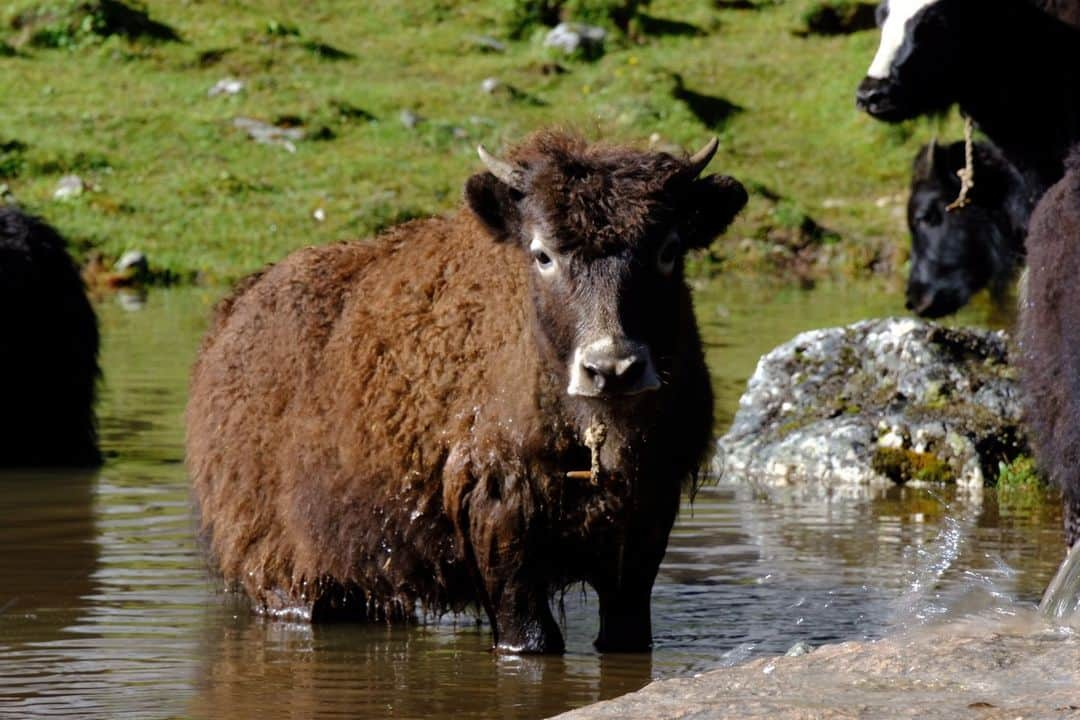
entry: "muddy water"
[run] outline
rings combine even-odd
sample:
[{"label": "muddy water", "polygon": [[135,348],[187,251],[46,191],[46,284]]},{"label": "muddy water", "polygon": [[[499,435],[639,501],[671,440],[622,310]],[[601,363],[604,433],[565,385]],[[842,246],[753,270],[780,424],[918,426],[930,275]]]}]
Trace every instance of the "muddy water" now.
[{"label": "muddy water", "polygon": [[[495,657],[487,651],[488,632],[471,617],[447,618],[408,628],[337,625],[314,628],[253,618],[206,573],[193,538],[182,458],[182,412],[188,368],[214,294],[199,290],[154,291],[140,310],[113,298],[101,304],[105,374],[101,429],[108,462],[99,473],[0,473],[0,716],[149,717],[541,717],[637,689],[653,678],[693,673],[788,649],[793,643],[875,638],[925,623],[988,612],[1008,613],[1034,605],[1062,556],[1057,505],[999,502],[992,492],[973,498],[946,488],[933,491],[898,488],[878,494],[827,498],[808,492],[769,492],[736,486],[706,488],[683,511],[654,595],[655,652],[650,656],[598,656],[589,645],[596,631],[596,599],[577,589],[564,596],[568,653],[560,658]],[[718,392],[719,428],[729,421],[746,378],[761,353],[802,330],[897,312],[897,293],[871,287],[825,287],[809,292],[746,283],[701,287],[698,300]],[[974,310],[965,320],[984,322],[985,310]]]}]

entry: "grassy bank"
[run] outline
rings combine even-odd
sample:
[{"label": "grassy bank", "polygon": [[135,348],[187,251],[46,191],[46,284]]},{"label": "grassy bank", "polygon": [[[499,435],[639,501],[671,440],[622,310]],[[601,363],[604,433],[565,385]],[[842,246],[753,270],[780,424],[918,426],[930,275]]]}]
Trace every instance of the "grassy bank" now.
[{"label": "grassy bank", "polygon": [[[938,129],[947,139],[961,136],[956,120],[887,127],[854,110],[853,93],[877,45],[876,30],[841,36],[798,36],[812,1],[760,2],[755,9],[727,9],[708,0],[654,0],[626,33],[612,26],[603,56],[593,60],[565,58],[542,44],[547,27],[509,22],[511,0],[467,3],[433,0],[199,2],[146,2],[149,18],[174,33],[175,39],[108,35],[99,16],[77,16],[83,2],[0,2],[0,180],[14,199],[57,224],[83,255],[94,247],[113,259],[132,247],[145,251],[156,271],[225,281],[279,258],[296,247],[367,235],[400,219],[453,209],[466,176],[477,170],[476,143],[497,149],[544,125],[565,124],[596,138],[696,148],[715,132],[723,143],[712,170],[733,174],[756,189],[746,214],[712,254],[712,267],[806,274],[828,268],[847,273],[896,270],[908,242],[900,209],[912,155]],[[240,116],[305,130],[293,149],[253,142],[233,123]],[[59,179],[71,171],[85,179],[87,191],[66,201],[52,198]],[[208,97],[208,90],[224,77],[243,81],[241,92]],[[492,94],[480,88],[489,76],[502,83]],[[482,35],[503,42],[505,50],[492,49]],[[418,123],[403,122],[403,112],[422,118]]]}]

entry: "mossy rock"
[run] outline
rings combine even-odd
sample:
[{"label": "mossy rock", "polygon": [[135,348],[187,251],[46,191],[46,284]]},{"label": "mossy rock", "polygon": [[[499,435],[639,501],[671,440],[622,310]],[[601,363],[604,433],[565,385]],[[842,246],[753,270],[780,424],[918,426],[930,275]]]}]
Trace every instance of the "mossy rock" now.
[{"label": "mossy rock", "polygon": [[944,483],[956,483],[956,474],[949,464],[933,454],[902,448],[878,447],[873,452],[871,466],[877,472],[898,484],[902,484],[912,481]]},{"label": "mossy rock", "polygon": [[915,319],[883,319],[805,333],[767,354],[759,363],[730,430],[720,441],[716,471],[726,476],[787,484],[805,482],[880,485],[913,482],[954,483],[975,487],[997,482],[1000,464],[1029,453],[1015,375],[1008,361],[1005,334],[945,327]]}]

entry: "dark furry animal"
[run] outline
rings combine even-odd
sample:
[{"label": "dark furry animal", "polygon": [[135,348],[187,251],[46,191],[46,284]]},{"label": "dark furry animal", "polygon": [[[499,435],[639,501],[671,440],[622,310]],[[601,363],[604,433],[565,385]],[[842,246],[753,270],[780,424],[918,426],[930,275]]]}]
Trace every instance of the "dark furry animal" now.
[{"label": "dark furry animal", "polygon": [[707,246],[748,200],[741,185],[729,177],[698,177],[715,149],[715,141],[692,159],[588,144],[571,136],[548,132],[520,145],[506,162],[481,153],[491,171],[471,176],[466,186],[467,208],[452,216],[401,224],[373,241],[304,249],[243,283],[218,309],[195,366],[187,419],[187,458],[209,553],[227,581],[241,584],[262,612],[310,618],[400,619],[410,616],[416,602],[435,612],[481,605],[492,623],[496,647],[517,652],[560,652],[564,643],[549,606],[551,596],[571,583],[586,581],[598,592],[601,622],[596,644],[601,650],[644,650],[651,644],[650,593],[679,504],[681,484],[696,474],[711,446],[712,396],[682,265],[685,250]]},{"label": "dark furry animal", "polygon": [[1063,21],[1074,26],[1080,27],[1080,0],[1030,0],[1035,6]]},{"label": "dark furry animal", "polygon": [[0,206],[0,394],[0,466],[90,466],[100,463],[93,406],[99,370],[97,359],[99,338],[96,317],[86,295],[81,278],[59,234],[45,222],[10,206]]},{"label": "dark furry animal", "polygon": [[955,104],[975,121],[1022,176],[1036,199],[1063,174],[1062,160],[1080,136],[1080,30],[1025,0],[886,0],[881,5],[882,39],[877,53],[857,92],[857,106],[879,119],[892,122],[943,112]]},{"label": "dark furry animal", "polygon": [[973,155],[976,181],[966,206],[949,210],[949,205],[959,197],[961,182],[956,172],[965,166],[965,143],[957,142],[943,147],[935,143],[922,147],[915,159],[907,211],[912,243],[906,307],[921,316],[935,318],[954,313],[965,305],[974,293],[987,286],[996,298],[1001,298],[1023,260],[1026,229],[1033,204],[1028,190],[1019,174],[991,145],[976,142]]},{"label": "dark furry animal", "polygon": [[1034,211],[1029,227],[1028,272],[1025,301],[1021,303],[1020,328],[1020,368],[1030,430],[1038,464],[1064,492],[1066,541],[1070,547],[1080,539],[1080,284],[1076,281],[1080,273],[1080,148],[1069,156],[1066,175],[1045,194]]}]

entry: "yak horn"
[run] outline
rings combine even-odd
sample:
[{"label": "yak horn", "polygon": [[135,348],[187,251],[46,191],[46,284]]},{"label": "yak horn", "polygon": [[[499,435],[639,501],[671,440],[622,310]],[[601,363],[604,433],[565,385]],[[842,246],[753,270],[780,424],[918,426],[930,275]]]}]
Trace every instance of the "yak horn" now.
[{"label": "yak horn", "polygon": [[483,146],[479,145],[477,149],[479,157],[487,168],[497,179],[518,192],[524,192],[525,188],[524,176],[521,169],[488,153]]},{"label": "yak horn", "polygon": [[689,159],[689,165],[693,177],[698,176],[707,166],[717,151],[719,143],[718,138],[714,136],[711,140]]}]

